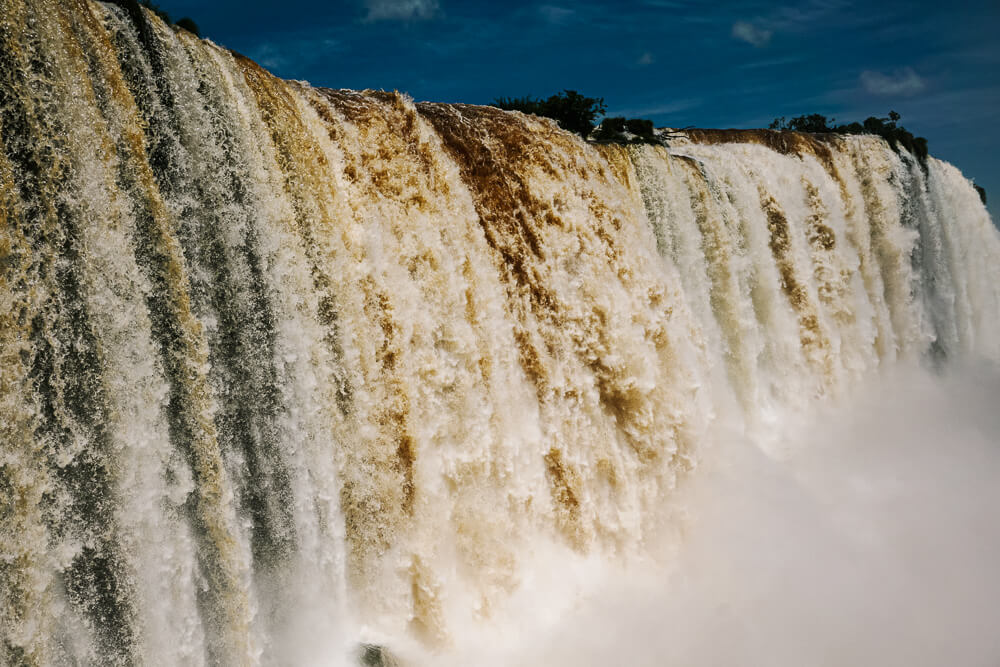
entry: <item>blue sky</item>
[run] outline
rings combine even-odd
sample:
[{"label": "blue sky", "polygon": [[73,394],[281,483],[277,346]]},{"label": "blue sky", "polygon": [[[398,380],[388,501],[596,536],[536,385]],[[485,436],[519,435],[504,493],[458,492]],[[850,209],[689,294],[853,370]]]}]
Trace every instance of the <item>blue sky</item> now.
[{"label": "blue sky", "polygon": [[748,1],[640,0],[616,2],[459,2],[455,0],[348,0],[340,2],[233,0],[162,0],[157,3],[175,19],[188,14],[197,21],[204,36],[253,58],[278,75],[336,88],[404,90],[418,100],[486,103],[499,96],[545,96],[566,88],[606,100],[610,114],[649,117],[659,126],[764,127],[775,117],[819,112],[845,122],[898,110],[907,129],[927,138],[933,155],[951,161],[987,190],[994,221],[1000,221],[1000,25],[999,0],[973,2],[810,0],[777,4]]}]

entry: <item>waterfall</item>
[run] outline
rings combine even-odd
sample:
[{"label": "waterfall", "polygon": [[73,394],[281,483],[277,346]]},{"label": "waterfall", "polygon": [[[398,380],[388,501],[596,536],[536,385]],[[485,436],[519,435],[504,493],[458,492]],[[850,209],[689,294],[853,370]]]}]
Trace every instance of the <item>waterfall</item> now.
[{"label": "waterfall", "polygon": [[921,161],[873,136],[811,136],[765,131],[691,131],[668,146],[589,145],[547,120],[488,107],[417,102],[396,92],[331,90],[277,79],[246,58],[171,27],[127,0],[0,0],[0,655],[4,664],[285,664],[307,638],[341,652],[363,639],[446,651],[459,620],[489,622],[524,585],[540,546],[602,563],[640,558],[683,523],[675,502],[677,486],[694,475],[720,415],[764,439],[782,414],[847,395],[869,378],[903,362],[938,368],[964,358],[1000,359],[1000,237],[971,183],[953,166],[931,157]]}]

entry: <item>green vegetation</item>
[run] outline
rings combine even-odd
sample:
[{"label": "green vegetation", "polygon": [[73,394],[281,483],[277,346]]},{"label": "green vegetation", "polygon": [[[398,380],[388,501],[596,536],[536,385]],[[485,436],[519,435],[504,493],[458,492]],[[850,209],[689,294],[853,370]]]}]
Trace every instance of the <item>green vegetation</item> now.
[{"label": "green vegetation", "polygon": [[175,25],[180,28],[186,30],[196,36],[200,37],[200,31],[196,23],[190,17],[183,17],[177,21]]},{"label": "green vegetation", "polygon": [[603,120],[592,136],[595,141],[603,143],[639,143],[656,144],[660,142],[654,132],[653,122],[647,119],[643,119],[619,117],[610,117]]},{"label": "green vegetation", "polygon": [[492,105],[505,110],[514,110],[555,119],[562,128],[587,138],[594,129],[594,121],[607,110],[603,98],[592,98],[586,97],[573,90],[566,90],[544,99],[535,99],[528,96],[520,98],[497,98]]},{"label": "green vegetation", "polygon": [[[651,120],[620,117],[605,117],[595,129],[595,120],[606,112],[605,99],[585,97],[576,91],[568,89],[544,99],[529,97],[498,97],[491,104],[501,109],[518,111],[554,119],[562,128],[599,143],[657,144],[672,135],[656,135]],[[768,127],[773,130],[812,133],[854,134],[872,134],[884,138],[895,151],[901,147],[922,161],[928,156],[927,139],[914,135],[898,123],[901,117],[896,111],[890,111],[887,117],[869,117],[862,123],[856,122],[834,125],[835,119],[819,114],[804,115],[788,119],[784,117],[776,118]]]},{"label": "green vegetation", "polygon": [[573,90],[565,90],[545,99],[528,97],[512,98],[501,97],[494,100],[492,105],[505,110],[514,110],[555,119],[561,128],[577,133],[585,139],[590,139],[603,143],[660,143],[654,132],[652,120],[620,117],[604,118],[595,131],[595,120],[606,112],[606,106],[603,98],[592,98],[586,97]]},{"label": "green vegetation", "polygon": [[828,125],[835,120],[832,118],[828,120],[825,116],[818,114],[810,114],[812,115],[795,117],[788,121],[783,117],[777,118],[769,125],[769,129],[780,130],[787,130],[811,133],[832,133],[837,131]]},{"label": "green vegetation", "polygon": [[833,124],[835,119],[816,114],[804,115],[787,120],[783,117],[777,118],[769,125],[769,129],[813,133],[864,134],[873,134],[883,137],[895,151],[901,146],[921,160],[925,160],[928,154],[927,142],[925,138],[916,136],[897,123],[901,117],[896,111],[890,111],[887,117],[882,118],[871,116],[862,123],[855,122],[838,125]]}]

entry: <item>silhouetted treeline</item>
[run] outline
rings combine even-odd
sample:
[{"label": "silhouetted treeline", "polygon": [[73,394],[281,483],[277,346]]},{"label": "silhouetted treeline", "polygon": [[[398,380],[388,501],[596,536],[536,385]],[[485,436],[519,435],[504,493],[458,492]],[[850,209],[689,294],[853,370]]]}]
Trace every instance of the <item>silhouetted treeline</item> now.
[{"label": "silhouetted treeline", "polygon": [[646,143],[650,144],[661,143],[654,131],[653,121],[647,119],[616,117],[604,118],[601,123],[591,136],[594,141],[605,143]]},{"label": "silhouetted treeline", "polygon": [[555,119],[561,128],[574,132],[585,138],[589,136],[595,127],[594,120],[607,110],[603,98],[588,98],[573,90],[564,90],[545,99],[538,99],[527,96],[519,98],[507,97],[500,97],[494,100],[493,106],[507,110],[514,110]]},{"label": "silhouetted treeline", "polygon": [[514,110],[555,119],[561,128],[577,133],[585,139],[606,143],[658,143],[652,120],[620,117],[604,118],[595,130],[595,120],[607,110],[603,98],[592,98],[584,96],[573,90],[565,90],[545,99],[526,97],[501,97],[494,100],[493,106],[507,110]]},{"label": "silhouetted treeline", "polygon": [[862,123],[856,122],[837,125],[833,124],[835,119],[819,114],[813,114],[795,117],[787,121],[785,117],[776,118],[770,125],[768,129],[815,133],[870,134],[881,136],[895,149],[900,146],[923,161],[928,156],[927,139],[915,136],[898,123],[901,115],[894,111],[890,111],[887,117],[882,118],[871,116]]}]

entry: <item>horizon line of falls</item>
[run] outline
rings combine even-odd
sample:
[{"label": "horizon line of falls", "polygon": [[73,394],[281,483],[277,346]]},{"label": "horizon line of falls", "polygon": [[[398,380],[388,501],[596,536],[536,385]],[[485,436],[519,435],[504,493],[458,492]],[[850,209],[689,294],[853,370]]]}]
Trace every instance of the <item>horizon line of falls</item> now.
[{"label": "horizon line of falls", "polygon": [[865,377],[901,360],[936,366],[966,354],[1000,360],[1000,240],[973,187],[953,166],[932,158],[921,164],[874,137],[813,138],[789,133],[696,131],[669,147],[588,145],[548,121],[486,107],[413,102],[400,94],[327,90],[277,79],[247,59],[170,27],[137,8],[80,0],[0,0],[0,662],[7,664],[279,664],[288,648],[349,628],[377,641],[407,638],[433,651],[450,645],[455,619],[488,620],[519,587],[534,544],[547,540],[571,553],[613,561],[640,557],[670,526],[671,492],[695,469],[707,430],[722,412],[765,434],[777,411],[843,395]]}]

